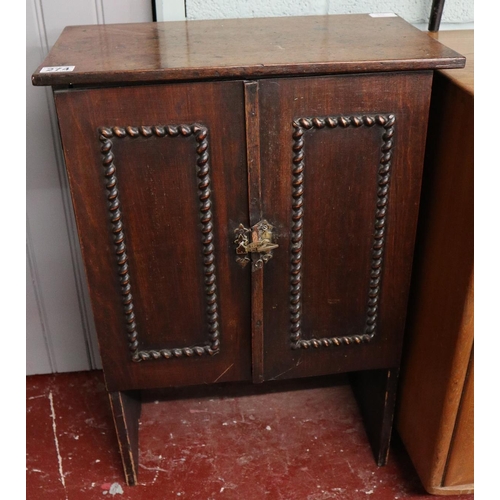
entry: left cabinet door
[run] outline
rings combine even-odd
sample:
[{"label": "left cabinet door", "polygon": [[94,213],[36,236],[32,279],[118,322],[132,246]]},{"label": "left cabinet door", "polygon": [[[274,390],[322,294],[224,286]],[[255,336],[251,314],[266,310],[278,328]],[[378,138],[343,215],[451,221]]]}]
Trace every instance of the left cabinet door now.
[{"label": "left cabinet door", "polygon": [[250,274],[240,269],[234,258],[233,231],[239,222],[248,223],[248,207],[243,82],[204,83],[56,91],[55,98],[66,163],[108,391],[251,379]]}]

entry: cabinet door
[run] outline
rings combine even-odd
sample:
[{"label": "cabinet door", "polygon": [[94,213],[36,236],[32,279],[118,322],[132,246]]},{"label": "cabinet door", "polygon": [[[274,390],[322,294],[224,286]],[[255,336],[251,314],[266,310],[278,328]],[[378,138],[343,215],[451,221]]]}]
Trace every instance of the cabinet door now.
[{"label": "cabinet door", "polygon": [[260,83],[261,169],[264,217],[273,225],[278,247],[264,269],[263,308],[264,379],[273,379],[398,366],[404,325],[416,223],[427,118],[431,75],[427,72],[408,74],[385,74],[267,80]]},{"label": "cabinet door", "polygon": [[250,378],[250,275],[241,271],[234,258],[233,232],[238,222],[248,221],[248,205],[243,94],[241,82],[225,82],[60,91],[55,94],[66,162],[98,334],[107,385],[110,391],[246,379]]}]

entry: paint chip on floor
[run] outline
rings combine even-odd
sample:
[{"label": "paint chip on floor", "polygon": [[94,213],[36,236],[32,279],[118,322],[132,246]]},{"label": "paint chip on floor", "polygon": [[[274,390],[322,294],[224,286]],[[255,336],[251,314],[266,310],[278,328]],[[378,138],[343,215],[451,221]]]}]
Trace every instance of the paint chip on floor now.
[{"label": "paint chip on floor", "polygon": [[116,482],[112,484],[109,490],[110,495],[122,494],[124,493],[122,488],[120,484]]},{"label": "paint chip on floor", "polygon": [[113,496],[117,494],[124,494],[123,490],[121,486],[118,482],[113,482],[115,483],[103,483],[101,486],[102,492],[104,495],[109,493],[109,494]]}]

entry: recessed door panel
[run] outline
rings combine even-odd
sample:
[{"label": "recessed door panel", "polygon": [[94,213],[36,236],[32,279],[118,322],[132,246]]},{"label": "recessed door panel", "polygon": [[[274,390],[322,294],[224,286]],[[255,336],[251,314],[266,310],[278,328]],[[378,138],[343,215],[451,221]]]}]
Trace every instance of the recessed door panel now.
[{"label": "recessed door panel", "polygon": [[238,221],[248,221],[248,209],[244,120],[241,82],[87,90],[56,93],[56,98],[65,154],[102,354],[109,390],[118,390],[245,379],[250,377],[250,325],[249,274],[241,272],[233,257],[231,227]]},{"label": "recessed door panel", "polygon": [[429,74],[419,73],[411,75],[396,74],[272,80],[262,82],[260,90],[261,154],[263,212],[274,228],[279,247],[264,271],[264,378],[273,379],[394,366],[399,362],[411,265],[412,248],[415,232],[426,126]]}]

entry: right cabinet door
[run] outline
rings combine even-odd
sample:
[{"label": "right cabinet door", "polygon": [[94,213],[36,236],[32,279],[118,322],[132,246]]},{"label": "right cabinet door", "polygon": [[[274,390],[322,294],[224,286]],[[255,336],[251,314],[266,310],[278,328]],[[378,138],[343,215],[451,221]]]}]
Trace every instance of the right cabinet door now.
[{"label": "right cabinet door", "polygon": [[417,217],[431,81],[431,72],[413,72],[267,80],[260,83],[261,165],[263,213],[274,229],[279,247],[265,267],[263,291],[264,315],[264,379],[277,379],[398,366],[404,326]]}]

